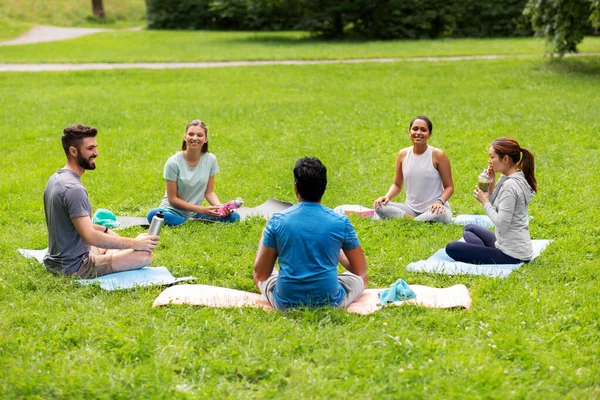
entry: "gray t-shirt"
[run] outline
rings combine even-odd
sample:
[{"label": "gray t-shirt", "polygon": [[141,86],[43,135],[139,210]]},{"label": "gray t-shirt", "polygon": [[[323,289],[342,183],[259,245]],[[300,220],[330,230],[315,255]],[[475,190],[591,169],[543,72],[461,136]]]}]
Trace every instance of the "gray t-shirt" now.
[{"label": "gray t-shirt", "polygon": [[[179,152],[169,158],[165,164],[163,176],[166,180],[177,182],[177,196],[181,199],[189,203],[197,205],[202,204],[207,186],[209,178],[219,172],[219,169],[215,155],[211,153],[202,153],[198,164],[194,167],[190,167],[185,160],[182,152]],[[180,209],[173,207],[169,202],[166,193],[160,205],[160,208],[174,212],[184,217],[189,218],[195,216],[194,212]]]},{"label": "gray t-shirt", "polygon": [[44,205],[46,221],[48,232],[48,251],[44,259],[44,264],[47,270],[59,274],[72,275],[78,270],[83,260],[88,254],[91,246],[85,244],[75,228],[71,219],[84,216],[91,217],[92,211],[87,192],[78,175],[73,171],[66,169],[60,169],[54,174],[49,179],[44,192]]}]

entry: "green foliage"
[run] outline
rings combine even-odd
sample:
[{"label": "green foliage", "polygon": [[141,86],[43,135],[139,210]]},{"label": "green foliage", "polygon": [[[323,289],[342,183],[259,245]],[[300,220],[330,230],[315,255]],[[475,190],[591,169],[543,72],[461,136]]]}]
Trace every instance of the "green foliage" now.
[{"label": "green foliage", "polygon": [[442,0],[255,0],[146,0],[148,7],[148,26],[154,29],[189,29],[264,30],[302,29],[327,38],[340,38],[346,36],[355,36],[373,39],[416,39],[446,37],[486,37],[526,35],[530,33],[527,23],[520,15],[526,0],[503,0],[499,2],[491,0],[446,1]]},{"label": "green foliage", "polygon": [[525,0],[482,1],[476,0],[463,1],[423,0],[378,0],[374,1],[360,0],[333,1],[311,0],[304,0],[305,12],[299,26],[327,37],[342,37],[347,34],[370,38],[385,39],[405,38],[414,39],[449,37],[487,37],[527,35],[529,31],[526,26],[519,29],[518,23]]},{"label": "green foliage", "polygon": [[[597,399],[600,370],[600,291],[597,165],[600,141],[596,99],[599,87],[600,57],[568,58],[562,63],[548,63],[538,57],[497,60],[253,67],[200,70],[138,70],[0,74],[0,357],[0,398],[245,398],[434,398]],[[487,145],[498,136],[510,135],[535,153],[539,191],[531,205],[531,236],[555,240],[541,256],[504,279],[404,272],[407,263],[427,256],[461,235],[461,226],[352,218],[367,257],[372,287],[388,286],[400,277],[410,283],[442,287],[463,282],[474,297],[471,311],[393,307],[365,317],[330,309],[290,312],[174,306],[152,309],[152,302],[164,288],[156,287],[110,293],[53,275],[17,254],[17,247],[42,248],[47,242],[41,194],[49,176],[65,164],[59,136],[65,125],[79,121],[99,127],[97,169],[82,176],[94,209],[105,207],[119,214],[143,215],[164,196],[163,164],[181,145],[182,128],[191,118],[204,118],[211,128],[211,150],[217,155],[221,170],[216,179],[216,191],[223,200],[242,196],[248,205],[261,204],[267,197],[294,200],[291,169],[298,156],[318,155],[329,169],[329,186],[323,202],[328,206],[350,203],[369,205],[391,185],[397,151],[410,143],[406,133],[409,118],[421,113],[431,117],[436,127],[430,143],[445,150],[451,160],[456,191],[451,200],[454,213],[482,212],[471,194],[478,174],[487,161]],[[198,282],[256,292],[250,272],[264,220],[256,219],[233,225],[186,224],[178,229],[163,229],[153,266],[166,265],[175,276],[196,275]],[[131,237],[143,231],[134,227],[121,233]]]},{"label": "green foliage", "polygon": [[148,28],[153,29],[210,29],[233,30],[287,30],[292,29],[296,26],[296,22],[299,11],[296,0],[146,0],[148,20]]},{"label": "green foliage", "polygon": [[598,16],[598,1],[584,0],[529,0],[523,14],[530,17],[532,26],[535,31],[536,36],[545,39],[547,44],[547,52],[552,55],[556,54],[560,57],[569,52],[576,52],[578,44],[582,42],[585,34],[589,32],[588,20],[596,24],[596,27],[600,26],[600,19]]},{"label": "green foliage", "polygon": [[592,12],[589,19],[590,22],[595,29],[600,30],[600,0],[594,0],[592,1],[591,10]]}]

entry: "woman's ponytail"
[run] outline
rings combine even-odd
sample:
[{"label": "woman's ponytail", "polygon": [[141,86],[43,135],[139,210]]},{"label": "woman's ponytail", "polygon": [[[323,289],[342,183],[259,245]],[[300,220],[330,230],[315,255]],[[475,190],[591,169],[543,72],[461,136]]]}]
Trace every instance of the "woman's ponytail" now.
[{"label": "woman's ponytail", "polygon": [[535,170],[534,157],[531,151],[524,148],[520,148],[522,155],[521,159],[517,165],[517,168],[522,170],[528,183],[533,190],[537,193],[537,182],[535,176]]},{"label": "woman's ponytail", "polygon": [[491,145],[497,154],[502,158],[506,155],[515,163],[516,167],[522,171],[530,187],[537,193],[537,184],[535,176],[534,155],[528,150],[521,147],[516,140],[508,137],[504,137],[495,140]]}]

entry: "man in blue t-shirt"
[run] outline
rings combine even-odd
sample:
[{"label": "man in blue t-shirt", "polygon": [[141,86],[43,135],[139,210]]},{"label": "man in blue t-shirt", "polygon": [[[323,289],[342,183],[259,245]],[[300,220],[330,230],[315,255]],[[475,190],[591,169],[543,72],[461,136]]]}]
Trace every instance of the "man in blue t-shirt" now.
[{"label": "man in blue t-shirt", "polygon": [[[327,185],[326,168],[317,158],[303,158],[298,160],[294,168],[294,187],[299,203],[292,207],[272,217],[264,230],[255,261],[253,277],[256,285],[274,308],[285,310],[291,308],[306,307],[333,306],[345,308],[358,298],[368,283],[365,257],[352,225],[346,216],[336,214],[330,209],[320,204]],[[337,270],[338,260],[348,272],[338,275]],[[279,271],[273,267],[278,258]]]}]

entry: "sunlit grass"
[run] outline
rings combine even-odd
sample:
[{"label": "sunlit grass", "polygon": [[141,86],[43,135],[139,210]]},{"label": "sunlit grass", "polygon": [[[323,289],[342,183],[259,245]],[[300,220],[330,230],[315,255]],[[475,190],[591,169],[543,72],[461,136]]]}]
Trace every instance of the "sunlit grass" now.
[{"label": "sunlit grass", "polygon": [[[253,67],[206,70],[0,74],[0,232],[0,397],[246,398],[598,398],[600,334],[597,206],[600,202],[597,180],[600,56],[553,63],[540,59],[421,63]],[[426,257],[461,234],[460,226],[352,218],[368,260],[372,287],[386,287],[401,277],[409,283],[442,286],[465,283],[474,297],[471,311],[399,307],[363,317],[332,309],[283,313],[244,309],[228,310],[177,306],[155,309],[150,308],[161,287],[109,293],[54,276],[16,254],[16,247],[43,248],[47,242],[41,196],[48,177],[65,163],[59,137],[63,127],[76,121],[99,127],[97,169],[83,176],[94,210],[103,206],[120,214],[141,215],[158,204],[164,192],[162,170],[165,160],[179,148],[186,122],[197,117],[208,122],[211,148],[218,158],[222,173],[217,175],[216,190],[222,200],[241,196],[250,207],[271,197],[293,201],[292,170],[295,159],[307,155],[319,156],[328,168],[329,182],[324,205],[369,204],[391,184],[396,153],[410,143],[406,133],[411,116],[428,115],[435,123],[431,144],[445,150],[451,160],[456,191],[451,201],[455,214],[482,212],[471,194],[478,173],[487,161],[486,148],[493,139],[508,134],[533,151],[540,190],[530,207],[532,238],[555,240],[540,257],[504,279],[405,273],[407,263]],[[199,282],[255,292],[250,271],[264,221],[256,219],[233,225],[187,224],[179,229],[164,229],[153,265],[166,265],[175,276],[195,275]],[[134,235],[142,230],[133,228],[123,234]]]}]

